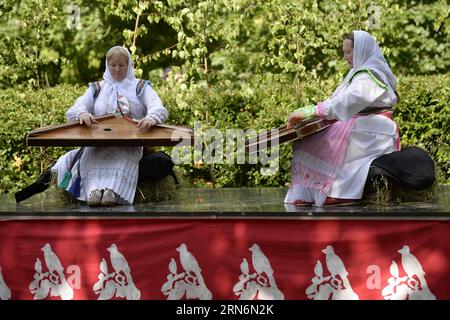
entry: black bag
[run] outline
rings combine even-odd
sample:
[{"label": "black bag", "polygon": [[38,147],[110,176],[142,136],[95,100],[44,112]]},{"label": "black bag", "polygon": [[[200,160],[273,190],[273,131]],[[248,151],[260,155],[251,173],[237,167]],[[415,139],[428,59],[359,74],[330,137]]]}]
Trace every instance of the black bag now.
[{"label": "black bag", "polygon": [[52,175],[51,170],[49,167],[38,179],[37,181],[33,183],[29,186],[15,193],[15,198],[17,203],[18,203],[29,198],[35,194],[40,193],[48,189],[51,183]]},{"label": "black bag", "polygon": [[435,180],[435,175],[434,162],[425,150],[417,147],[406,147],[400,151],[381,156],[373,161],[370,167],[367,182],[378,176],[385,176],[391,178],[408,188],[415,190],[424,190],[432,186]]},{"label": "black bag", "polygon": [[174,164],[171,157],[166,153],[161,151],[157,151],[143,156],[139,163],[139,181],[156,182],[170,175],[174,178],[176,184],[179,184],[178,180],[173,170]]}]

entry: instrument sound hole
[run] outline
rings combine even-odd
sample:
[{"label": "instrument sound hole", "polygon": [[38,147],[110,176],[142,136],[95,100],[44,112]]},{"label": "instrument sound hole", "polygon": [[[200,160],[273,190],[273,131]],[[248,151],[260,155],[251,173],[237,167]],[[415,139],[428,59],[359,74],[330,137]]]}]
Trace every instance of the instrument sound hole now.
[{"label": "instrument sound hole", "polygon": [[112,129],[108,128],[104,128],[104,131],[112,131]]}]

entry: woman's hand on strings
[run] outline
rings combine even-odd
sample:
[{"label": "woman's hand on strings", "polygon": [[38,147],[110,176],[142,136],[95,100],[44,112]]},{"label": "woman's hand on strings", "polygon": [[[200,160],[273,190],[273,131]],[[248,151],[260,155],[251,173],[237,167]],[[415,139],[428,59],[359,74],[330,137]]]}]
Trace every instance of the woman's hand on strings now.
[{"label": "woman's hand on strings", "polygon": [[96,124],[98,123],[94,116],[90,113],[84,112],[79,115],[79,121],[81,125],[87,125],[85,126],[90,127],[94,124]]},{"label": "woman's hand on strings", "polygon": [[156,125],[156,121],[154,119],[145,117],[138,122],[137,127],[140,131],[144,131],[149,129],[155,125]]},{"label": "woman's hand on strings", "polygon": [[297,112],[294,112],[289,116],[287,126],[288,129],[294,127],[294,125],[303,120],[306,118],[304,112],[300,111],[295,111]]}]

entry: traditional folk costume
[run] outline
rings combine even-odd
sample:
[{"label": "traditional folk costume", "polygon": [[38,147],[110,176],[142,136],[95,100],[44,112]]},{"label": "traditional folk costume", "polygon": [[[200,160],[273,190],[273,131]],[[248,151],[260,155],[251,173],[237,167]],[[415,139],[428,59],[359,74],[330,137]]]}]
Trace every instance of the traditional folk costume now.
[{"label": "traditional folk costume", "polygon": [[398,129],[392,118],[392,111],[382,112],[390,109],[397,102],[396,87],[396,81],[381,51],[374,38],[365,31],[354,31],[353,67],[330,98],[313,106],[301,109],[308,117],[313,115],[332,120],[338,120],[331,127],[294,144],[294,155],[291,170],[291,185],[285,198],[285,203],[310,202],[322,207],[328,197],[343,199],[361,199],[371,162],[378,157],[392,152],[400,150],[400,143]]},{"label": "traditional folk costume", "polygon": [[[82,153],[78,150],[73,150],[59,158],[56,164],[52,167],[52,171],[58,174],[58,185],[64,188],[79,200],[86,201],[93,190],[111,189],[118,195],[117,204],[133,204],[138,178],[139,162],[143,154],[143,147],[84,147]],[[109,114],[126,114],[134,119],[140,119],[147,116],[160,124],[166,120],[168,113],[157,94],[148,82],[139,81],[135,76],[130,54],[128,52],[128,68],[126,77],[121,81],[113,80],[107,61],[104,76],[104,80],[99,83],[92,83],[84,94],[76,100],[75,105],[68,110],[66,114],[68,121],[78,121],[81,114],[87,112],[97,116],[101,116]],[[135,88],[138,84],[145,84],[141,91]],[[63,181],[67,176],[67,172],[69,172],[70,181]],[[97,85],[102,85],[97,98],[98,89]],[[74,188],[77,182],[79,187]]]}]

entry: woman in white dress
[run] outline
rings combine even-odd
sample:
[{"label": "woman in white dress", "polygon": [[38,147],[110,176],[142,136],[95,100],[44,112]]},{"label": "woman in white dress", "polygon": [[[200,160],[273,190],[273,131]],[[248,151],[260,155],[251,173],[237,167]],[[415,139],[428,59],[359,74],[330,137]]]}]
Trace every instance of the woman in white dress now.
[{"label": "woman in white dress", "polygon": [[[62,156],[51,169],[58,174],[58,185],[66,190],[79,200],[86,201],[91,206],[112,206],[118,204],[133,204],[138,178],[138,165],[143,153],[143,147],[85,147],[81,153],[77,150],[73,150]],[[68,121],[78,121],[88,127],[95,125],[95,117],[111,114],[123,113],[134,119],[140,119],[136,126],[141,130],[146,130],[157,124],[163,123],[168,118],[168,113],[157,94],[147,82],[140,82],[135,76],[130,53],[123,47],[115,46],[106,53],[106,68],[103,81],[91,84],[85,93],[75,101],[75,105],[68,110],[66,115]],[[137,85],[144,83],[144,87],[137,90]]]},{"label": "woman in white dress", "polygon": [[398,129],[392,118],[392,107],[397,101],[396,80],[375,39],[365,31],[353,31],[343,42],[344,59],[349,63],[350,71],[329,99],[314,105],[298,109],[291,114],[288,121],[288,128],[306,118],[314,116],[330,120],[337,120],[332,126],[303,140],[296,142],[294,146],[294,155],[291,171],[291,184],[284,202],[299,205],[314,205],[318,206],[350,203],[361,199],[371,162],[380,156],[400,150],[400,143]]}]

